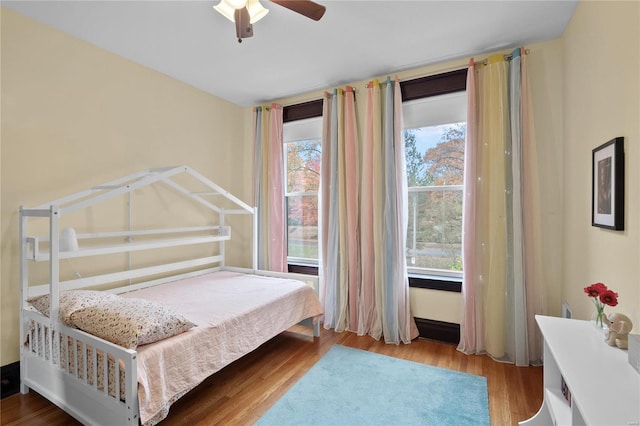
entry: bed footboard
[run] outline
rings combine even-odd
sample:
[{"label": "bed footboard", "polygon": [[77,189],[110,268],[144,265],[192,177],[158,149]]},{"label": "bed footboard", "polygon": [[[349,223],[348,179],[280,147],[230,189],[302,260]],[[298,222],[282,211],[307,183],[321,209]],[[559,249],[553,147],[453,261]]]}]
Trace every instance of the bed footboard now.
[{"label": "bed footboard", "polygon": [[128,350],[58,322],[52,323],[47,317],[28,310],[23,310],[23,319],[26,330],[25,341],[21,348],[21,393],[27,393],[30,388],[36,391],[84,424],[101,425],[139,425],[139,411],[137,393],[137,380],[136,351]]}]

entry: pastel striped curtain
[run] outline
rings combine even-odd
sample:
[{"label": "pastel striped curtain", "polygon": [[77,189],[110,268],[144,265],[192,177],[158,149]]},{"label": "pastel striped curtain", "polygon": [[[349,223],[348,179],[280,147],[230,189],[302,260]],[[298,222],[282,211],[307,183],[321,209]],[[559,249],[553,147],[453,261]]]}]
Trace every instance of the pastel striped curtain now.
[{"label": "pastel striped curtain", "polygon": [[537,183],[538,172],[534,138],[532,132],[526,56],[522,57],[520,49],[516,49],[507,61],[503,55],[492,55],[485,64],[476,65],[471,59],[467,79],[468,110],[467,115],[467,136],[465,150],[465,190],[463,218],[463,297],[464,305],[459,350],[468,354],[487,353],[495,359],[520,365],[539,364],[542,357],[541,348],[534,317],[543,311],[539,240],[540,207]]},{"label": "pastel striped curtain", "polygon": [[408,343],[419,334],[410,312],[408,279],[404,254],[407,224],[407,189],[400,88],[399,82],[388,80],[383,90],[377,80],[368,84],[364,138],[360,144],[357,132],[354,94],[352,87],[344,91],[337,89],[324,97],[321,186],[321,276],[324,286],[324,326],[340,332],[347,330],[362,335],[368,334],[377,339],[383,338],[388,343]]},{"label": "pastel striped curtain", "polygon": [[254,186],[255,202],[258,209],[258,268],[281,272],[287,272],[286,226],[284,190],[283,125],[283,110],[281,106],[274,103],[269,107],[255,106],[253,123],[254,135],[254,161],[255,179]]},{"label": "pastel striped curtain", "polygon": [[321,275],[324,291],[324,328],[334,328],[337,332],[358,330],[357,314],[359,301],[357,295],[359,290],[360,276],[359,227],[357,221],[359,213],[359,197],[358,193],[359,171],[359,159],[356,155],[360,150],[356,124],[355,98],[353,88],[347,87],[345,91],[336,88],[332,94],[325,92],[323,99],[323,125],[320,192],[321,264]]}]

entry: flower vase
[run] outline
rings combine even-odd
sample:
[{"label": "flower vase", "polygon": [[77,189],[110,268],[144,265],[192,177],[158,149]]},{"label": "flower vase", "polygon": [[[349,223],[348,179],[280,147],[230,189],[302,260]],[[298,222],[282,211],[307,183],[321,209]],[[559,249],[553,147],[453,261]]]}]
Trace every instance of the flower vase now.
[{"label": "flower vase", "polygon": [[604,313],[602,309],[596,309],[592,315],[591,320],[592,325],[597,329],[603,331],[607,330],[607,327],[605,322],[603,321]]}]

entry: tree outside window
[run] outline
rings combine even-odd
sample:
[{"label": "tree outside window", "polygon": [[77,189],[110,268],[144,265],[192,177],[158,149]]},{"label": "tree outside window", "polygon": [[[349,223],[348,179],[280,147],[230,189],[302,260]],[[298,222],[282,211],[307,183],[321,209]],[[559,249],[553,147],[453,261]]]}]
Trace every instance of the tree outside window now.
[{"label": "tree outside window", "polygon": [[407,235],[407,266],[419,270],[424,269],[451,271],[462,271],[462,206],[464,171],[464,145],[466,129],[465,122],[404,130],[409,196],[409,219]]},{"label": "tree outside window", "polygon": [[317,262],[318,258],[318,191],[320,179],[321,142],[319,138],[285,143],[286,167],[287,234],[288,238],[287,246],[289,258],[297,258],[303,260],[312,260]]}]

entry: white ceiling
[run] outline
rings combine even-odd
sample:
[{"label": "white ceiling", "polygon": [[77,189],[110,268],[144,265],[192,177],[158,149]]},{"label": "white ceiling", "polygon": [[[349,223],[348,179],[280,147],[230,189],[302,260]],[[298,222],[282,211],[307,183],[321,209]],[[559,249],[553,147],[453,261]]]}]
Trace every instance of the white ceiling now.
[{"label": "white ceiling", "polygon": [[271,12],[254,26],[254,36],[239,44],[235,36],[235,25],[211,8],[219,1],[59,1],[2,1],[2,5],[88,42],[241,106],[247,106],[422,66],[559,37],[573,14],[578,0],[534,1],[371,1],[317,0],[328,8],[323,18],[316,22],[266,0],[261,1]]}]

